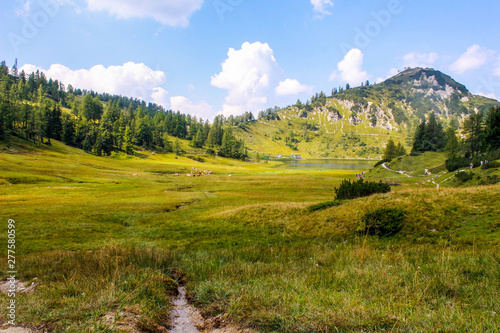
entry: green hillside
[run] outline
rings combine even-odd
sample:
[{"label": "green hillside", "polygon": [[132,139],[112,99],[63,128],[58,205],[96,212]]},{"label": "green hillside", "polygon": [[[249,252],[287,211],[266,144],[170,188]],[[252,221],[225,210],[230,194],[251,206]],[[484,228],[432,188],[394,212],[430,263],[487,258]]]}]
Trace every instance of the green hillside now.
[{"label": "green hillside", "polygon": [[261,113],[257,122],[250,123],[237,130],[237,135],[244,139],[248,148],[256,154],[289,155],[293,153],[307,158],[314,157],[327,158],[364,158],[379,159],[383,153],[385,145],[390,138],[406,146],[410,150],[415,129],[420,121],[430,112],[435,113],[444,124],[460,124],[466,116],[472,113],[485,112],[493,105],[498,105],[497,101],[480,96],[472,95],[465,87],[441,72],[431,69],[414,68],[406,70],[379,84],[369,85],[343,90],[332,90],[332,96],[328,97],[323,93],[317,94],[304,104],[300,103],[280,110],[267,110]]}]

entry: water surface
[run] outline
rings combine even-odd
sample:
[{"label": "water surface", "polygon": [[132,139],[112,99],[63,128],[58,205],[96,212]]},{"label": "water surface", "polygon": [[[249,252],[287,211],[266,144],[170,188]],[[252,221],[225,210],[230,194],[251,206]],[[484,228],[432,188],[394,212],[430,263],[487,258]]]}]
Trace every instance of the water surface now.
[{"label": "water surface", "polygon": [[290,160],[284,161],[284,168],[299,169],[317,169],[340,170],[351,170],[368,171],[377,162],[373,160],[359,160],[337,159],[302,159],[300,160]]}]

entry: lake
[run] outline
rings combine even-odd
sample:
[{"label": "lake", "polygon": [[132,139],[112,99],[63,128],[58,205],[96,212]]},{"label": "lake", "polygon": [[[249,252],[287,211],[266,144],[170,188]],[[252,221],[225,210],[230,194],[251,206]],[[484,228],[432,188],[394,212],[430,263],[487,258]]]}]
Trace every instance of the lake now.
[{"label": "lake", "polygon": [[324,169],[347,170],[359,170],[361,171],[366,170],[366,171],[373,167],[377,161],[373,160],[359,160],[337,159],[303,159],[299,160],[287,160],[283,161],[285,168],[304,169]]}]

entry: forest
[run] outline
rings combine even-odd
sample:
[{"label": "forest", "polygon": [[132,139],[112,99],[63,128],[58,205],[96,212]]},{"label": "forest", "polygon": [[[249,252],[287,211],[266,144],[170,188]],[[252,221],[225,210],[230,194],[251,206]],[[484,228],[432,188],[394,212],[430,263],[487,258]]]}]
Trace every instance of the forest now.
[{"label": "forest", "polygon": [[250,111],[241,116],[217,116],[212,125],[206,120],[167,109],[155,103],[147,103],[143,100],[79,89],[47,77],[43,72],[26,73],[17,69],[17,60],[11,69],[4,60],[0,65],[0,140],[13,136],[25,139],[37,144],[51,144],[51,139],[60,140],[70,146],[76,147],[97,155],[109,155],[114,151],[121,151],[133,155],[134,147],[145,148],[165,152],[183,153],[178,139],[190,140],[194,148],[205,148],[208,153],[243,160],[247,158],[247,150],[243,141],[237,139],[233,134],[232,126],[244,127],[246,122],[255,121]]}]

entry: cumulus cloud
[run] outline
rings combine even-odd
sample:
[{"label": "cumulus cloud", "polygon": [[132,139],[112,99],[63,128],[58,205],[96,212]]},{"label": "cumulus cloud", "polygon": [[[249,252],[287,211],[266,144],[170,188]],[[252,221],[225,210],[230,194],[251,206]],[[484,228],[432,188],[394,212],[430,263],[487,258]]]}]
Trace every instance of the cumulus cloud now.
[{"label": "cumulus cloud", "polygon": [[291,95],[296,95],[305,92],[311,92],[313,88],[313,87],[301,84],[298,80],[294,79],[287,79],[285,80],[280,82],[278,86],[275,89],[276,95],[280,96]]},{"label": "cumulus cloud", "polygon": [[23,66],[19,69],[29,73],[39,70],[45,73],[47,77],[57,80],[67,85],[70,84],[77,88],[93,90],[101,93],[103,92],[142,99],[147,101],[164,96],[166,92],[160,86],[166,82],[166,77],[164,72],[154,70],[142,63],[138,64],[132,62],[128,62],[120,66],[112,66],[106,67],[99,65],[86,69],[73,70],[65,66],[58,64],[51,65],[48,70],[29,64]]},{"label": "cumulus cloud", "polygon": [[87,0],[88,8],[93,11],[106,11],[120,18],[126,19],[133,18],[151,18],[162,24],[177,27],[187,27],[189,24],[189,20],[192,14],[200,9],[204,0],[185,0],[181,1],[175,0]]},{"label": "cumulus cloud", "polygon": [[406,54],[403,58],[405,67],[432,67],[432,66],[439,57],[438,53],[433,52],[429,53],[411,52],[413,53]]},{"label": "cumulus cloud", "polygon": [[280,70],[279,66],[273,54],[273,51],[267,43],[263,43],[257,42],[253,43],[245,42],[242,46],[240,50],[230,48],[227,54],[228,58],[222,63],[222,71],[218,74],[211,77],[211,85],[215,87],[228,90],[228,94],[225,99],[222,112],[226,116],[233,115],[237,115],[263,107],[267,102],[268,89],[271,85]]},{"label": "cumulus cloud", "polygon": [[461,74],[469,70],[478,68],[482,66],[492,59],[496,51],[494,51],[487,49],[475,44],[467,49],[467,51],[456,61],[450,66],[451,70],[460,74]]},{"label": "cumulus cloud", "polygon": [[311,0],[311,4],[313,5],[313,9],[316,14],[317,18],[322,18],[328,15],[331,15],[331,12],[329,10],[332,6],[333,8],[334,2],[331,0]]},{"label": "cumulus cloud", "polygon": [[179,111],[182,113],[187,113],[197,117],[206,119],[212,117],[214,113],[211,106],[207,102],[203,101],[198,103],[194,103],[186,97],[182,96],[175,96],[170,98],[171,109],[174,111]]},{"label": "cumulus cloud", "polygon": [[338,63],[337,66],[338,70],[334,72],[330,75],[330,81],[334,80],[339,79],[352,85],[358,85],[368,79],[370,78],[366,71],[363,71],[362,67],[363,63],[363,53],[358,49],[351,49],[346,55],[343,60]]},{"label": "cumulus cloud", "polygon": [[161,87],[155,87],[157,88],[153,88],[153,91],[151,95],[151,100],[155,103],[159,105],[161,105],[168,109],[170,105],[169,92],[164,89]]}]

